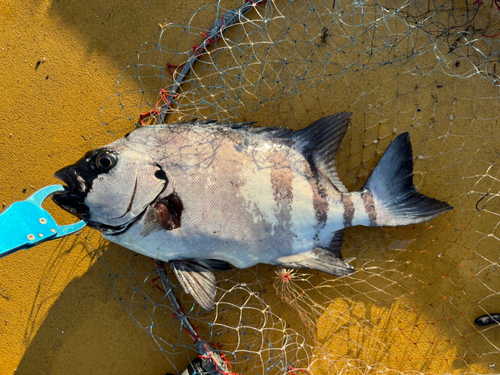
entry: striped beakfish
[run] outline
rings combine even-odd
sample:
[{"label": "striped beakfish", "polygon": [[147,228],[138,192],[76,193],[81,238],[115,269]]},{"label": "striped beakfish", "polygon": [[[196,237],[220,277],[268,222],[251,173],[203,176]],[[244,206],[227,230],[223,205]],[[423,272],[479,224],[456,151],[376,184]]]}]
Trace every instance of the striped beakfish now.
[{"label": "striped beakfish", "polygon": [[213,309],[216,287],[213,270],[224,269],[229,265],[244,269],[260,262],[290,268],[312,269],[339,276],[349,275],[354,268],[342,260],[341,250],[345,228],[360,225],[373,227],[400,226],[424,222],[452,208],[447,203],[419,194],[412,183],[413,157],[408,133],[401,134],[392,142],[362,189],[350,193],[339,179],[335,166],[334,159],[348,126],[351,113],[339,113],[321,119],[298,131],[277,127],[253,127],[253,123],[237,123],[223,124],[212,121],[193,121],[186,123],[141,127],[107,146],[89,152],[76,163],[58,171],[55,176],[67,184],[66,191],[52,195],[56,203],[85,220],[89,226],[98,230],[110,241],[147,256],[169,262],[183,288],[206,310]]}]

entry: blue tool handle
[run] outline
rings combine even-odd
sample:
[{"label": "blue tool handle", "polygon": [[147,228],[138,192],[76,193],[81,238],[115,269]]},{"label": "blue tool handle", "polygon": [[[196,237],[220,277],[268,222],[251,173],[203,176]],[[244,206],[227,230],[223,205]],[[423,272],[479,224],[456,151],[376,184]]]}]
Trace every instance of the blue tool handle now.
[{"label": "blue tool handle", "polygon": [[86,224],[82,221],[64,226],[59,226],[48,212],[41,207],[44,200],[53,193],[59,191],[64,191],[64,187],[60,185],[53,185],[40,189],[24,201],[15,202],[0,214],[0,258],[21,249],[27,249],[46,241],[72,234],[82,229]]}]

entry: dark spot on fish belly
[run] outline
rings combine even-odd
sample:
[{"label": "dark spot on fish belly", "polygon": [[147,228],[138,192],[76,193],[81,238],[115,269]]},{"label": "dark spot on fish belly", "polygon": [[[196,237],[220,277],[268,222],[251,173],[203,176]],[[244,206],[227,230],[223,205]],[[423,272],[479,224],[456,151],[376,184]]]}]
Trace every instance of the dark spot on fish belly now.
[{"label": "dark spot on fish belly", "polygon": [[351,196],[347,194],[343,194],[342,200],[343,204],[344,211],[343,216],[343,223],[344,227],[348,227],[352,226],[352,222],[355,214],[355,209],[353,201]]},{"label": "dark spot on fish belly", "polygon": [[363,193],[362,192],[361,197],[364,203],[365,209],[365,211],[368,215],[370,222],[371,226],[376,226],[377,224],[377,214],[375,208],[373,196],[373,194],[369,193]]}]

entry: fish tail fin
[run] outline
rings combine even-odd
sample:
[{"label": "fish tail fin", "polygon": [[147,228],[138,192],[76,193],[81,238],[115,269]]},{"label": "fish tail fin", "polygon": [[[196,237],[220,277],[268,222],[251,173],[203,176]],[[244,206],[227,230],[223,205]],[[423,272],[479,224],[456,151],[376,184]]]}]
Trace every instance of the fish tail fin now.
[{"label": "fish tail fin", "polygon": [[371,224],[375,226],[398,226],[415,224],[427,221],[446,211],[452,210],[454,208],[445,202],[426,196],[417,192],[413,183],[413,159],[409,133],[406,132],[400,135],[392,142],[369,178],[361,193]]}]

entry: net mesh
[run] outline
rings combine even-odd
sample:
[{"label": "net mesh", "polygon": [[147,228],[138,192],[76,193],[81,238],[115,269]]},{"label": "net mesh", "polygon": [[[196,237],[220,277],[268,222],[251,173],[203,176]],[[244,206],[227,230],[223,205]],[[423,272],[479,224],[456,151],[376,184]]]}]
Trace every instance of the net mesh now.
[{"label": "net mesh", "polygon": [[[169,123],[203,117],[227,121],[255,121],[260,125],[299,129],[330,113],[353,111],[352,121],[336,159],[339,175],[349,192],[361,188],[392,140],[401,132],[409,131],[415,157],[414,183],[421,193],[447,202],[456,208],[424,224],[395,228],[347,228],[341,253],[357,270],[350,277],[336,278],[315,271],[288,270],[262,265],[249,269],[217,272],[218,290],[214,312],[203,312],[179,286],[173,290],[195,329],[231,366],[230,373],[257,374],[307,373],[322,374],[438,374],[497,373],[500,354],[497,324],[481,327],[473,323],[478,316],[500,312],[498,265],[500,194],[499,168],[500,142],[498,121],[500,58],[500,2],[470,1],[256,1],[243,5],[250,9],[243,14],[241,1],[220,1],[212,6],[204,6],[181,22],[160,24],[153,41],[143,44],[117,79],[116,92],[101,107],[102,124],[92,132],[92,146],[101,146],[138,126],[155,123],[163,115]],[[120,302],[149,337],[152,346],[170,360],[172,373],[181,372],[198,353],[192,336],[180,327],[178,313],[170,305],[158,279],[158,270],[151,260],[111,244],[98,248],[100,273],[108,279]],[[172,90],[193,55],[197,58],[178,89]],[[223,23],[236,14],[238,20],[229,27]]]}]

